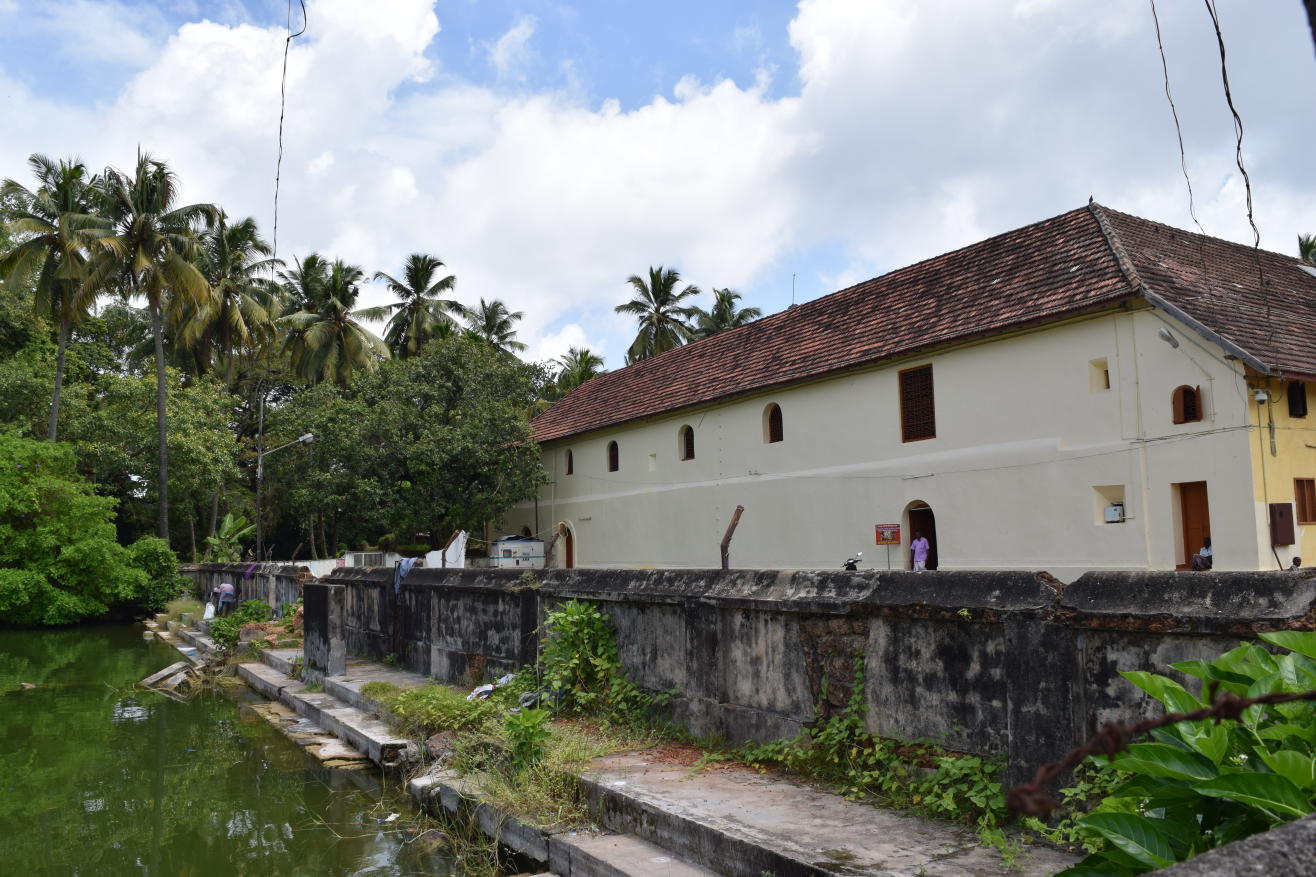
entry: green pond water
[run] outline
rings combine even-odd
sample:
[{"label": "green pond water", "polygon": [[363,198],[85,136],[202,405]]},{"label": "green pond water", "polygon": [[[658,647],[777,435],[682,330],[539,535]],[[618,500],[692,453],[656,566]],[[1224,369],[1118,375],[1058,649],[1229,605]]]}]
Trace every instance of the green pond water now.
[{"label": "green pond water", "polygon": [[[401,789],[372,772],[326,770],[261,719],[221,693],[205,693],[184,704],[133,688],[135,682],[179,659],[178,653],[161,643],[143,640],[141,626],[107,626],[49,631],[0,631],[0,874],[41,875],[407,875],[452,873],[445,861],[412,842],[417,821]],[[20,691],[20,682],[34,683],[38,687]],[[380,822],[392,813],[401,814],[392,822]]]}]

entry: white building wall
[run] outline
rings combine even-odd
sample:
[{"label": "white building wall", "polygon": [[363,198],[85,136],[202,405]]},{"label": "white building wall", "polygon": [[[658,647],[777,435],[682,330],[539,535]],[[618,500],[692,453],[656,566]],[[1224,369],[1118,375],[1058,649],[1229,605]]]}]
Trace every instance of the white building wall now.
[{"label": "white building wall", "polygon": [[[1034,568],[1069,577],[1090,569],[1169,568],[1184,560],[1173,483],[1206,480],[1218,568],[1257,568],[1257,536],[1242,367],[1156,311],[1112,313],[715,405],[544,445],[544,461],[551,478],[536,503],[518,506],[504,523],[509,533],[525,525],[545,537],[559,520],[572,530],[577,567],[709,567],[719,565],[719,542],[737,503],[746,508],[731,547],[731,566],[750,568],[834,568],[857,550],[865,551],[865,567],[886,565],[885,549],[874,547],[873,524],[902,522],[909,503],[925,501],[935,514],[941,568]],[[937,437],[926,441],[901,442],[898,371],[933,364]],[[1171,421],[1171,392],[1180,384],[1202,387],[1204,421],[1176,426]],[[1123,485],[1127,522],[1098,523],[1094,486]],[[783,408],[784,442],[764,443],[764,408],[774,402]],[[1093,392],[1089,363],[1104,358],[1109,365],[1111,389]],[[679,429],[688,423],[695,431],[696,459],[681,461]],[[607,472],[607,444],[619,444],[620,470]],[[1182,344],[1175,350],[1155,335],[1169,326]],[[903,567],[908,552],[891,549],[892,566]],[[566,451],[574,455],[574,475],[565,475]]]}]

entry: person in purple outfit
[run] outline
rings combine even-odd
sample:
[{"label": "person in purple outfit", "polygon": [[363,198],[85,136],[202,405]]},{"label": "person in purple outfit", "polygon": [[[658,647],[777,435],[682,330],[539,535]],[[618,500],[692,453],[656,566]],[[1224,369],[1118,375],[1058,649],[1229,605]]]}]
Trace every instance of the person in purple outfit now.
[{"label": "person in purple outfit", "polygon": [[222,616],[231,612],[235,605],[236,601],[236,589],[234,585],[230,583],[221,583],[217,590],[218,596],[217,615]]},{"label": "person in purple outfit", "polygon": [[913,567],[915,571],[925,571],[930,547],[929,541],[917,531],[913,531],[913,539],[910,544],[910,549],[912,553]]}]

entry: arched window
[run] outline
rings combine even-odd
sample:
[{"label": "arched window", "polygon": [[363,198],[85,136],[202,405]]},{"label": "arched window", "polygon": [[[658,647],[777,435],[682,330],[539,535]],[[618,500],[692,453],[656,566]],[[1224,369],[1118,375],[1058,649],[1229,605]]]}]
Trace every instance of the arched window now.
[{"label": "arched window", "polygon": [[695,447],[694,432],[692,427],[688,425],[683,425],[679,431],[679,454],[682,461],[694,460],[695,456]]},{"label": "arched window", "polygon": [[608,442],[607,451],[608,472],[615,472],[619,470],[619,449],[616,441]]},{"label": "arched window", "polygon": [[1201,421],[1203,414],[1200,387],[1192,387],[1184,385],[1176,388],[1173,393],[1172,400],[1172,408],[1173,422],[1177,424]]},{"label": "arched window", "polygon": [[565,461],[565,475],[571,475],[574,473],[574,459],[572,450],[568,449],[566,452]]},{"label": "arched window", "polygon": [[783,441],[783,424],[781,407],[775,403],[771,403],[765,408],[763,417],[764,425],[764,443],[775,443]]}]

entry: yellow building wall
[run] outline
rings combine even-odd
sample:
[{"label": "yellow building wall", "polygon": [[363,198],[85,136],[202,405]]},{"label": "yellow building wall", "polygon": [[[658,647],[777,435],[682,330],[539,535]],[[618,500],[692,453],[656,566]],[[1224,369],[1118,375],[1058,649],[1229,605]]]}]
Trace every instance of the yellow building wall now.
[{"label": "yellow building wall", "polygon": [[[1271,569],[1289,566],[1294,555],[1302,557],[1304,566],[1316,566],[1316,524],[1298,524],[1295,494],[1295,478],[1316,479],[1316,383],[1305,383],[1310,413],[1302,418],[1290,417],[1287,394],[1289,382],[1252,375],[1249,380],[1251,423],[1254,427],[1251,446],[1260,568]],[[1289,503],[1294,509],[1295,545],[1271,547],[1268,503]],[[1266,402],[1256,401],[1257,389],[1266,390]]]}]

